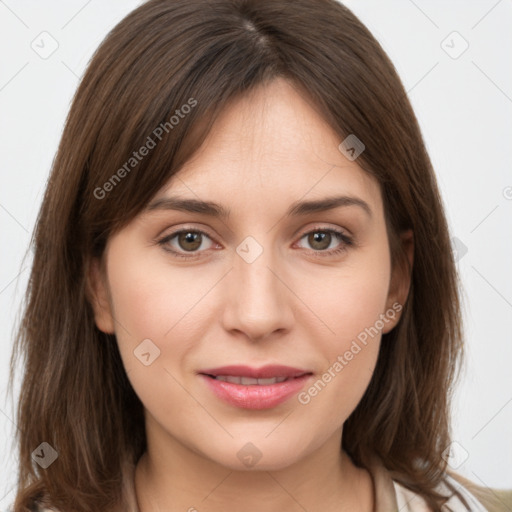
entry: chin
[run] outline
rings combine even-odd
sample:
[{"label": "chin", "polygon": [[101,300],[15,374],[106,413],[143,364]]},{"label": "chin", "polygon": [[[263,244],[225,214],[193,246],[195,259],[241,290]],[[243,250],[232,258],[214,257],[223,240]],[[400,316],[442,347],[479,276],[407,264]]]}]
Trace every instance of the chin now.
[{"label": "chin", "polygon": [[231,440],[220,453],[207,453],[203,452],[205,456],[217,464],[221,465],[234,471],[277,471],[282,470],[295,463],[304,455],[304,445],[299,447],[299,442],[296,446],[289,444],[285,447],[280,439],[276,439],[272,441],[263,437],[259,440],[249,441],[246,436],[243,440]]}]

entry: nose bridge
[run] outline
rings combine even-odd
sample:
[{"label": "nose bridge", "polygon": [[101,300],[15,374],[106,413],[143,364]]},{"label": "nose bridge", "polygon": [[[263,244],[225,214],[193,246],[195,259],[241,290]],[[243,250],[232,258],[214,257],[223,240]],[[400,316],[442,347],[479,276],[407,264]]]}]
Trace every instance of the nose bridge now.
[{"label": "nose bridge", "polygon": [[282,266],[277,260],[276,253],[270,245],[270,237],[265,237],[265,241],[261,243],[252,236],[247,236],[236,248],[233,264],[233,269],[229,277],[229,285],[228,302],[225,306],[225,327],[229,329],[235,329],[245,332],[250,338],[261,338],[278,329],[289,328],[292,322],[292,310],[289,303],[290,297],[286,287],[278,277]]}]

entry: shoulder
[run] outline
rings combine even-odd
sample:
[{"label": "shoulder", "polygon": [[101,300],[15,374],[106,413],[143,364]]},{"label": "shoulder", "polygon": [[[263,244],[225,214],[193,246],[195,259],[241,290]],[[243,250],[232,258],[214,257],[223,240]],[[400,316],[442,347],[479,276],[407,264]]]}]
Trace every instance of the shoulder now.
[{"label": "shoulder", "polygon": [[488,512],[508,512],[512,511],[512,489],[496,489],[478,485],[474,482],[454,472],[450,472],[449,476],[454,483],[465,489],[472,497],[480,502]]},{"label": "shoulder", "polygon": [[[456,475],[446,474],[444,480],[437,488],[438,492],[450,497],[443,507],[443,511],[450,512],[505,512],[511,510],[512,491],[499,491],[479,486],[468,480]],[[430,509],[422,497],[418,494],[408,489],[397,482],[393,481],[395,489],[398,509],[402,512],[430,512]]]}]

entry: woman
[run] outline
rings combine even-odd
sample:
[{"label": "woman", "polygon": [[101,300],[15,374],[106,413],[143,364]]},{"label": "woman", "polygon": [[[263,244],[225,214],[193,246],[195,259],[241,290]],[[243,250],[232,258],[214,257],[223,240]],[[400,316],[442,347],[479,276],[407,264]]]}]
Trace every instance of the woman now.
[{"label": "woman", "polygon": [[487,497],[447,474],[450,391],[461,357],[462,341],[456,274],[447,226],[433,171],[414,113],[394,67],[375,39],[347,8],[332,0],[240,0],[188,1],[150,0],[120,21],[97,50],[75,96],[50,177],[34,236],[35,254],[24,317],[15,349],[27,359],[18,413],[20,470],[14,512],[36,507],[63,511],[286,510],[368,511],[409,510],[492,510],[483,506]]}]

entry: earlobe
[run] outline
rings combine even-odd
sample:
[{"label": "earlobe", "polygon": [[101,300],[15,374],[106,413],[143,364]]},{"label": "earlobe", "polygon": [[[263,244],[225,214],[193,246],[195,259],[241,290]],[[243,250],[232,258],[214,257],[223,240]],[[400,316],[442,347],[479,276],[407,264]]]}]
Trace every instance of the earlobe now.
[{"label": "earlobe", "polygon": [[114,334],[114,324],[111,305],[109,298],[108,288],[106,282],[106,277],[101,267],[101,261],[97,258],[92,258],[88,264],[87,277],[87,296],[93,308],[96,326],[103,332],[107,334]]},{"label": "earlobe", "polygon": [[386,311],[393,311],[393,315],[389,314],[390,318],[382,332],[385,334],[389,332],[397,325],[409,294],[414,257],[414,240],[413,231],[410,229],[400,233],[400,241],[402,248],[402,256],[395,263],[392,273],[386,305]]}]

